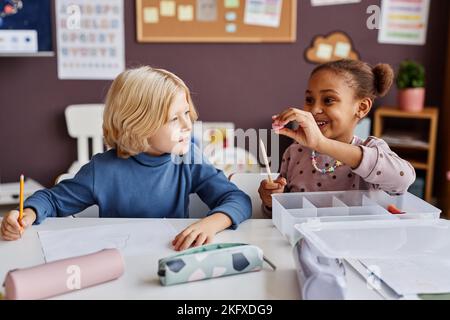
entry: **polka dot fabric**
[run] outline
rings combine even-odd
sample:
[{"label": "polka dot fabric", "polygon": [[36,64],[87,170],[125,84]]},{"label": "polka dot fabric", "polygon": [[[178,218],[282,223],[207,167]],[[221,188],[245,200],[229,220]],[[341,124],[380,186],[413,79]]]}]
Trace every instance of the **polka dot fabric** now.
[{"label": "polka dot fabric", "polygon": [[[295,143],[290,146],[283,155],[280,172],[282,176],[287,178],[288,184],[286,189],[290,192],[306,192],[329,191],[358,190],[367,190],[372,189],[379,190],[383,190],[391,194],[401,194],[406,192],[409,187],[414,181],[416,176],[414,170],[408,162],[402,159],[392,151],[384,140],[373,137],[370,137],[365,141],[357,137],[353,141],[353,145],[359,146],[363,152],[363,158],[358,168],[353,169],[345,164],[339,167],[332,173],[324,174],[314,169],[311,162],[311,158],[312,150]],[[334,163],[334,159],[326,155],[316,153],[317,161],[323,165]]]}]

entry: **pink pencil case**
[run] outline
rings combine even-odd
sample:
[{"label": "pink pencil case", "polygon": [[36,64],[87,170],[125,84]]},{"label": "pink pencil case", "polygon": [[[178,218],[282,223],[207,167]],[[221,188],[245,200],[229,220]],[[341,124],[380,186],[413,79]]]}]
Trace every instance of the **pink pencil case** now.
[{"label": "pink pencil case", "polygon": [[118,249],[106,249],[96,253],[57,261],[28,268],[12,270],[8,272],[4,282],[5,292],[5,298],[8,300],[28,300],[43,299],[78,290],[117,279],[124,273],[124,264],[122,256]]}]

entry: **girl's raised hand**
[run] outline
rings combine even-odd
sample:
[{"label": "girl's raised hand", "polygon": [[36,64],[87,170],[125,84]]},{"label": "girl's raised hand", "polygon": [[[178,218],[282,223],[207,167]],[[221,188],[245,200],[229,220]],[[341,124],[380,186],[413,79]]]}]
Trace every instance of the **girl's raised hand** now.
[{"label": "girl's raised hand", "polygon": [[260,184],[260,188],[259,186],[258,192],[262,201],[265,206],[271,208],[272,206],[272,199],[271,194],[283,193],[286,185],[287,185],[287,182],[285,178],[279,177],[274,181],[272,183],[267,180],[263,180]]},{"label": "girl's raised hand", "polygon": [[[290,108],[277,115],[272,117],[275,133],[290,137],[300,144],[314,150],[318,150],[319,146],[325,137],[324,137],[313,116],[312,113],[294,108]],[[296,121],[299,125],[298,129],[294,130],[283,127],[292,121]]]}]

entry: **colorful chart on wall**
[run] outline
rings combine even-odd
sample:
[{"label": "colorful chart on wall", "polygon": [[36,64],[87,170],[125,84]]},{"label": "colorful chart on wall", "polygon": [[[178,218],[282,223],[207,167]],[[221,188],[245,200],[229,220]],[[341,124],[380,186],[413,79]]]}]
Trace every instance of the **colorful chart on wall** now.
[{"label": "colorful chart on wall", "polygon": [[378,41],[381,43],[410,45],[425,45],[427,33],[430,3],[430,0],[418,0],[403,2],[396,0],[383,0],[382,5],[381,24]]},{"label": "colorful chart on wall", "polygon": [[295,42],[297,25],[297,0],[291,0],[163,0],[136,0],[137,28],[137,36],[138,42],[276,42]]},{"label": "colorful chart on wall", "polygon": [[50,7],[50,0],[0,0],[0,53],[32,53],[52,51],[51,12]]},{"label": "colorful chart on wall", "polygon": [[56,0],[56,10],[57,40],[58,54],[58,79],[99,80],[108,80],[113,79],[125,69],[124,21],[124,0]]},{"label": "colorful chart on wall", "polygon": [[353,42],[349,36],[343,32],[337,31],[338,32],[333,32],[325,36],[320,35],[315,37],[311,46],[306,50],[305,55],[306,60],[311,63],[318,64],[344,59],[360,60],[360,58],[358,53],[353,46]]}]

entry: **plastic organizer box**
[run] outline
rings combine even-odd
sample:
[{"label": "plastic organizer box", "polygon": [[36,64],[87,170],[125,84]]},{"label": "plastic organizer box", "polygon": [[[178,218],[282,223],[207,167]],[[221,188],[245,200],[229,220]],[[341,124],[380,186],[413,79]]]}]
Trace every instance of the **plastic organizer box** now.
[{"label": "plastic organizer box", "polygon": [[[293,225],[317,219],[322,222],[347,221],[381,220],[394,219],[439,219],[441,211],[437,208],[410,193],[399,196],[392,196],[383,191],[340,191],[334,192],[291,193],[275,194],[272,197],[272,219],[274,224],[283,235],[285,236],[293,246],[300,236]],[[391,214],[388,210],[389,205],[393,205],[400,210],[402,214]]]}]

